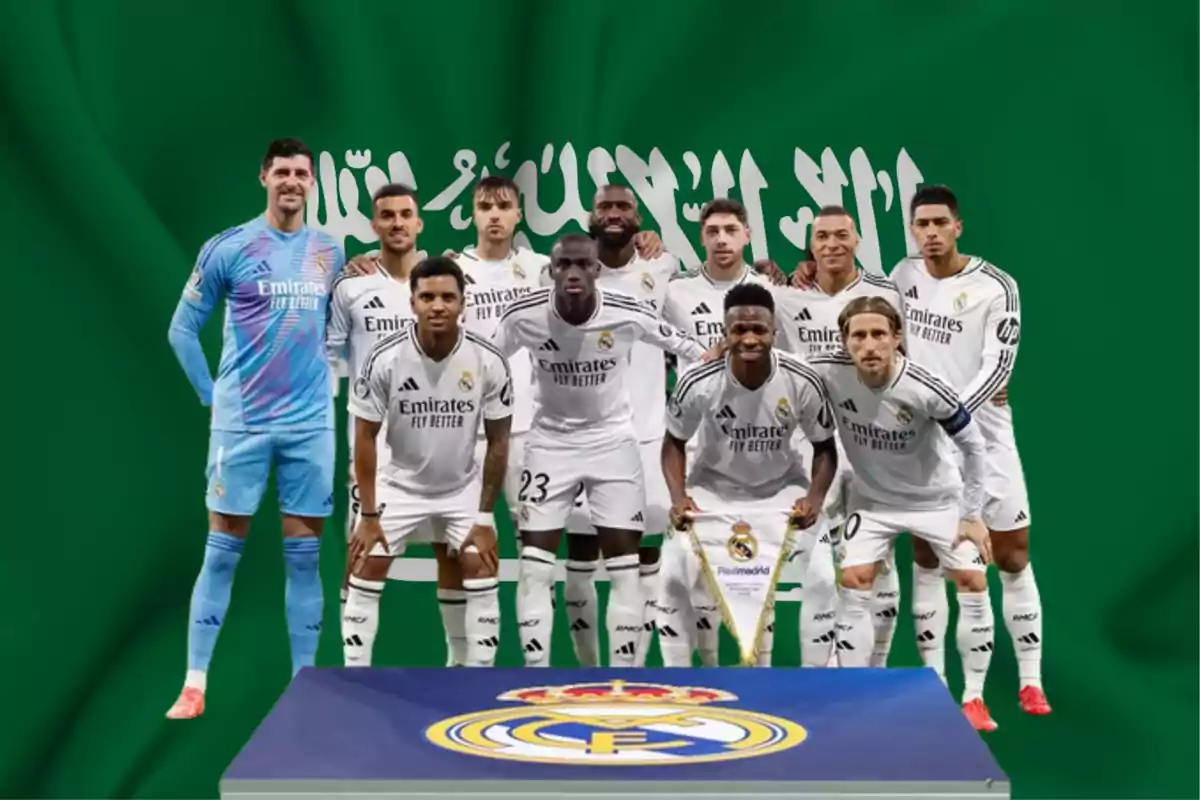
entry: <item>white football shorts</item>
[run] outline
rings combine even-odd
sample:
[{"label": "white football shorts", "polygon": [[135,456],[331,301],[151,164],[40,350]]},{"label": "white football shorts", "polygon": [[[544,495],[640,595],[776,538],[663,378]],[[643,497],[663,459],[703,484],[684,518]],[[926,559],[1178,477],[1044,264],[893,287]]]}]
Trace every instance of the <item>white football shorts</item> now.
[{"label": "white football shorts", "polygon": [[1020,457],[1016,448],[1002,443],[988,442],[985,463],[985,497],[982,516],[985,524],[990,530],[1000,532],[1020,529],[1030,526],[1030,514],[1027,488]]},{"label": "white football shorts", "polygon": [[[661,466],[662,439],[638,443],[641,462],[646,500],[644,516],[644,531],[654,534],[665,532],[669,525],[670,496]],[[594,535],[595,529],[590,520],[590,512],[585,493],[577,489],[577,495],[566,528],[569,533],[587,534]]]},{"label": "white football shorts", "polygon": [[556,440],[538,432],[531,432],[525,445],[524,464],[518,489],[519,512],[518,527],[526,531],[559,531],[567,525],[582,485],[582,495],[587,501],[589,519],[593,527],[640,531],[645,530],[645,493],[641,455],[636,438],[617,435],[584,451],[566,441]]},{"label": "white football shorts", "polygon": [[961,509],[956,505],[930,510],[910,510],[873,506],[869,509],[851,506],[841,531],[841,556],[840,565],[843,569],[887,560],[892,544],[897,536],[906,531],[928,543],[945,570],[984,570],[985,566],[978,550],[973,543],[965,541],[955,546],[961,515]]},{"label": "white football shorts", "polygon": [[386,553],[379,545],[370,552],[372,556],[396,555],[402,552],[406,541],[413,541],[425,525],[431,530],[435,541],[447,544],[452,551],[458,551],[478,516],[480,483],[477,475],[475,479],[459,491],[434,496],[419,495],[403,489],[384,478],[380,478],[377,490],[377,500],[381,514],[380,521],[388,546]]}]

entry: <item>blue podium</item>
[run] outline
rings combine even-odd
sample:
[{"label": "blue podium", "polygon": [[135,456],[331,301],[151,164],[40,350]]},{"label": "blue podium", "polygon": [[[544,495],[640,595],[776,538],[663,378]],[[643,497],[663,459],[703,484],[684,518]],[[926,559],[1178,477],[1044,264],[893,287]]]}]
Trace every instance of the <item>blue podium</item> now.
[{"label": "blue podium", "polygon": [[220,795],[228,800],[303,798],[507,799],[547,798],[630,799],[880,797],[1007,798],[1010,783],[936,675],[925,669],[746,669],[303,669],[222,777]]}]

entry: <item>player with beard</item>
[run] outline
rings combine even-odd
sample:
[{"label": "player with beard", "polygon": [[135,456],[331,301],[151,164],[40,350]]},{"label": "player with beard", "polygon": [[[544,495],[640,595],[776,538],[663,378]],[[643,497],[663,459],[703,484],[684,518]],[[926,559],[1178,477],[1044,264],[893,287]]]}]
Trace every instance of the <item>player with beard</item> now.
[{"label": "player with beard", "polygon": [[[643,666],[652,640],[657,596],[661,537],[668,524],[670,498],[658,464],[660,445],[665,424],[666,366],[662,349],[637,341],[631,350],[628,388],[633,410],[633,422],[641,451],[646,491],[645,528],[648,533],[641,541],[639,576],[645,605],[644,630],[637,652],[637,666]],[[634,243],[642,222],[636,195],[629,187],[611,185],[600,188],[595,195],[588,229],[597,243],[601,268],[596,285],[634,297],[658,314],[662,308],[669,282],[683,275],[678,260],[665,253],[654,259],[639,256]],[[567,526],[567,561],[564,594],[568,621],[576,656],[581,666],[599,666],[598,606],[594,578],[601,558],[594,528],[590,524],[587,504],[581,492]]]},{"label": "player with beard", "polygon": [[[989,600],[986,567],[992,547],[981,519],[984,493],[986,447],[982,433],[949,384],[899,352],[903,323],[900,312],[882,297],[859,297],[849,302],[838,317],[846,350],[811,357],[808,362],[822,377],[835,414],[839,438],[854,471],[844,530],[838,633],[839,660],[842,666],[869,667],[872,648],[871,592],[879,566],[896,536],[904,532],[928,542],[958,588],[959,614],[956,638],[964,670],[963,713],[978,731],[996,729],[983,701],[983,690],[993,648],[993,614]],[[961,457],[961,469],[946,439],[951,438]]]},{"label": "player with beard", "polygon": [[[773,287],[780,329],[780,348],[805,358],[841,349],[841,335],[838,325],[838,316],[847,303],[860,296],[881,296],[896,308],[901,308],[899,293],[891,281],[856,268],[855,255],[860,241],[854,218],[841,206],[832,205],[821,208],[813,221],[810,236],[811,261],[816,265],[812,283],[799,286],[777,285]],[[894,551],[889,549],[889,555],[876,580],[872,610],[876,637],[871,666],[886,666],[897,622],[900,587],[894,560]],[[833,542],[836,543],[845,514],[846,489],[851,479],[848,462],[843,452],[839,461],[840,472],[827,497],[825,512],[829,519]],[[827,608],[813,609],[813,613],[834,614],[835,588],[830,583]],[[801,438],[797,444],[803,455],[812,447]],[[805,641],[801,646],[816,647],[817,643]]]},{"label": "player with beard", "polygon": [[495,342],[507,356],[527,347],[535,357],[534,376],[538,400],[525,454],[525,471],[519,496],[522,550],[518,602],[519,625],[527,666],[548,666],[553,611],[551,602],[556,553],[581,484],[612,589],[606,615],[612,666],[634,666],[642,632],[644,609],[638,574],[638,546],[645,523],[645,487],[627,380],[633,346],[644,341],[692,361],[702,358],[705,350],[682,332],[662,323],[653,311],[630,296],[595,286],[601,269],[596,242],[585,235],[567,235],[552,250],[551,269],[555,287],[541,289],[507,307],[495,334]]}]

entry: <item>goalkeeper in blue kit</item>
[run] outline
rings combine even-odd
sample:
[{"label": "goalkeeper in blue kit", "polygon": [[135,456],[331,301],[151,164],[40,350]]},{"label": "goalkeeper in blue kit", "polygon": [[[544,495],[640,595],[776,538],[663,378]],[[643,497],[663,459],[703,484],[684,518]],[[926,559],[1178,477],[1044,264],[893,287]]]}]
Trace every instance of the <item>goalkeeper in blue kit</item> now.
[{"label": "goalkeeper in blue kit", "polygon": [[[333,511],[335,436],[332,383],[324,347],[329,289],[346,261],[340,245],[331,236],[304,226],[304,205],[314,182],[313,153],[299,140],[283,139],[270,143],[258,178],[268,193],[265,214],[219,234],[205,243],[172,320],[168,340],[204,406],[212,406],[206,499],[210,522],[204,560],[192,594],[189,614],[188,663],[184,689],[166,716],[178,720],[203,714],[207,669],[228,608],[232,584],[252,516],[256,513],[274,464],[282,520],[286,579],[286,612],[294,672],[314,663],[323,612],[323,595],[319,572],[319,543],[324,521]],[[199,340],[199,330],[224,299],[223,345],[215,384]]]}]

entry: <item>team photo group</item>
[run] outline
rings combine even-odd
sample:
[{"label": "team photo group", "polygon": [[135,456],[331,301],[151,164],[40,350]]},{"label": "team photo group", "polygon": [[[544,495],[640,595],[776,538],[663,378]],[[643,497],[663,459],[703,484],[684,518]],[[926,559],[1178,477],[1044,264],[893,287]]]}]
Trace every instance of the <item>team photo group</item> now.
[{"label": "team photo group", "polygon": [[[881,277],[856,266],[857,220],[842,206],[821,207],[809,228],[807,258],[788,276],[770,262],[747,263],[748,213],[736,199],[714,198],[699,212],[704,264],[687,270],[644,225],[636,193],[622,185],[596,187],[587,232],[561,236],[546,255],[513,244],[521,217],[520,190],[508,176],[484,175],[472,188],[475,242],[424,242],[416,190],[394,182],[374,191],[370,217],[379,250],[347,261],[340,241],[304,222],[315,179],[313,152],[297,139],[271,141],[260,166],[266,212],[211,237],[202,247],[170,324],[169,343],[211,418],[206,495],[209,526],[203,562],[191,596],[185,686],[166,716],[183,720],[203,714],[208,670],[251,523],[273,473],[282,517],[286,617],[294,671],[314,665],[326,600],[318,563],[337,493],[348,491],[347,568],[340,599],[344,665],[370,667],[384,589],[409,545],[428,542],[434,550],[448,666],[491,667],[502,637],[518,636],[527,667],[550,666],[560,554],[565,538],[564,617],[579,665],[638,668],[656,646],[665,667],[718,666],[719,630],[729,628],[748,667],[887,667],[898,617],[911,612],[919,655],[943,680],[953,593],[963,713],[980,732],[996,729],[983,695],[1000,616],[1017,658],[1020,709],[1035,716],[1051,713],[1041,681],[1042,608],[1029,556],[1030,507],[1006,392],[1021,337],[1020,299],[1015,279],[983,258],[961,253],[959,199],[944,185],[922,185],[907,205],[914,252]],[[799,665],[773,659],[775,586],[785,562],[800,574]],[[516,614],[501,612],[497,516],[507,514],[520,538]],[[219,309],[224,340],[215,377],[201,345],[200,331]],[[350,464],[337,458],[336,420],[349,416]],[[908,534],[913,564],[897,563],[895,541]],[[911,598],[900,598],[899,570],[912,569]],[[608,577],[607,604],[598,603],[596,576]],[[999,575],[1000,597],[989,591],[988,570]]]}]

